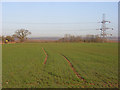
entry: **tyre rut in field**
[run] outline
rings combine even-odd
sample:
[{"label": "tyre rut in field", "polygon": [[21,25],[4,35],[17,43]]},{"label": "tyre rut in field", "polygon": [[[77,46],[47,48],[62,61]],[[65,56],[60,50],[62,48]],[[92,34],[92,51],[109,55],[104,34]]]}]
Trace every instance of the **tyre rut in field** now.
[{"label": "tyre rut in field", "polygon": [[67,57],[62,54],[61,54],[69,64],[73,71],[79,79],[84,80],[82,81],[87,82],[83,77],[79,75],[79,74],[75,69],[72,64],[68,59]]},{"label": "tyre rut in field", "polygon": [[[83,80],[84,82],[89,84],[93,86],[96,84],[94,83],[90,83],[85,80],[75,69],[73,65],[70,61],[65,55],[61,54],[69,64],[73,71],[79,79]],[[109,86],[108,83],[107,84],[104,80],[105,85],[108,85],[109,88],[112,84],[109,82],[110,84]]]},{"label": "tyre rut in field", "polygon": [[45,51],[43,47],[42,49],[44,52],[46,56],[44,62],[44,64],[46,64],[48,56],[48,55]]}]

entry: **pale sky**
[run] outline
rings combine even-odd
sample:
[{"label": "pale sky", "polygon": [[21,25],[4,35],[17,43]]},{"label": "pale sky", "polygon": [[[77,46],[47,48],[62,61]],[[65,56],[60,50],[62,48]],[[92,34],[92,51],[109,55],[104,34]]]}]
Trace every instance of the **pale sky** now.
[{"label": "pale sky", "polygon": [[64,36],[64,34],[80,35],[93,34],[100,34],[100,31],[96,30],[97,29],[101,27],[101,24],[99,23],[102,19],[102,14],[105,13],[106,15],[106,20],[112,21],[111,22],[109,25],[107,22],[107,27],[114,28],[114,30],[108,30],[108,33],[111,34],[112,32],[113,36],[117,36],[118,32],[118,3],[116,2],[3,2],[2,5],[2,34],[5,35],[12,35],[18,29],[22,29],[20,28],[28,29],[32,34],[31,33],[30,37],[38,37],[43,36],[52,37],[56,36],[59,37]]}]

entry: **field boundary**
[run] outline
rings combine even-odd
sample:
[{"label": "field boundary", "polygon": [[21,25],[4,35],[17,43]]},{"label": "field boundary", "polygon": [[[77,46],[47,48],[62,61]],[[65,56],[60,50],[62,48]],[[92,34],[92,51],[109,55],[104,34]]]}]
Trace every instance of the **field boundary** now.
[{"label": "field boundary", "polygon": [[84,80],[82,81],[87,82],[75,69],[73,66],[73,65],[68,59],[65,55],[61,54],[69,64],[73,71],[79,79]]},{"label": "field boundary", "polygon": [[42,49],[44,52],[46,56],[44,62],[44,64],[46,64],[48,56],[48,55],[45,51],[43,47]]}]

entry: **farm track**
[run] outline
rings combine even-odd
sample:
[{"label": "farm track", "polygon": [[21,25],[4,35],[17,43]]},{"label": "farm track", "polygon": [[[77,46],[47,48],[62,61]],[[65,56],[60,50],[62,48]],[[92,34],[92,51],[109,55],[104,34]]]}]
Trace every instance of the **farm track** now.
[{"label": "farm track", "polygon": [[72,64],[68,59],[67,57],[62,54],[61,54],[69,64],[73,71],[79,79],[84,80],[82,81],[87,82],[83,77],[79,75],[79,74],[75,69]]},{"label": "farm track", "polygon": [[46,56],[44,62],[44,64],[46,64],[48,56],[48,55],[45,51],[43,47],[42,49],[44,52]]},{"label": "farm track", "polygon": [[[72,64],[69,60],[65,55],[61,54],[69,64],[73,71],[79,79],[83,80],[85,83],[88,83],[80,74],[76,71]],[[104,83],[104,86],[112,87],[112,85],[109,81],[109,85],[108,83],[104,81],[105,85]],[[93,85],[94,87],[95,83],[90,83],[88,84]],[[78,85],[77,83],[76,85]]]}]

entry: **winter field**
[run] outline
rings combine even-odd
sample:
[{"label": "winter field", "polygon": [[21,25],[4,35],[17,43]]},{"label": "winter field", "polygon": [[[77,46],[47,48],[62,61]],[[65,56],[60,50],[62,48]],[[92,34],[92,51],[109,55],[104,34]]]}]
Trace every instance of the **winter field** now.
[{"label": "winter field", "polygon": [[92,88],[90,87],[99,88],[117,88],[118,86],[118,43],[52,43],[48,42],[50,43],[27,43],[7,44],[3,44],[2,47],[2,84],[3,88],[21,88],[19,87],[26,88]]}]

